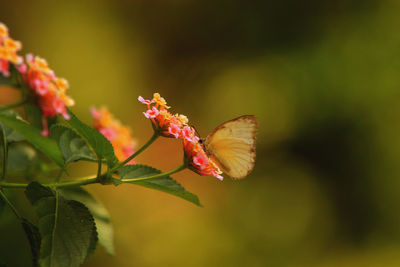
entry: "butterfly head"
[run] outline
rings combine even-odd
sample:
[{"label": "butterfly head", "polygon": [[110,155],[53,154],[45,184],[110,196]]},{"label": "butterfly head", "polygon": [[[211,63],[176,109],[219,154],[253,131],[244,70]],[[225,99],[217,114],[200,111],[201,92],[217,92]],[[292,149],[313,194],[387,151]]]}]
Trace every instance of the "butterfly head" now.
[{"label": "butterfly head", "polygon": [[206,139],[204,138],[200,138],[199,141],[198,141],[201,146],[208,156],[206,144]]}]

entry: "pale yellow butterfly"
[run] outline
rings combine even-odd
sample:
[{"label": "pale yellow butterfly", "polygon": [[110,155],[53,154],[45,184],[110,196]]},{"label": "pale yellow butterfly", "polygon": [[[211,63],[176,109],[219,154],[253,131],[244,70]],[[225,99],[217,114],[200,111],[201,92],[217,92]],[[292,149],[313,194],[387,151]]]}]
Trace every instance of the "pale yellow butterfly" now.
[{"label": "pale yellow butterfly", "polygon": [[256,135],[258,124],[256,117],[253,115],[244,115],[231,120],[224,123],[215,128],[203,141],[203,146],[207,154],[218,166],[221,170],[233,179],[241,179],[246,177],[254,169],[256,154]]}]

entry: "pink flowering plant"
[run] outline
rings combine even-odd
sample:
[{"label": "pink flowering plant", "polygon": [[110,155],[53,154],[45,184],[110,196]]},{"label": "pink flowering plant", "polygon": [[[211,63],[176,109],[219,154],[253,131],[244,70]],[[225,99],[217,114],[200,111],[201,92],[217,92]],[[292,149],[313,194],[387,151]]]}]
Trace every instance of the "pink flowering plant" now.
[{"label": "pink flowering plant", "polygon": [[[178,114],[172,114],[166,100],[156,92],[149,100],[139,96],[138,101],[144,105],[143,116],[151,122],[154,133],[148,141],[140,147],[132,136],[132,130],[120,122],[104,107],[89,109],[94,121],[89,125],[83,122],[71,111],[74,101],[68,94],[69,85],[66,79],[59,77],[45,59],[33,54],[21,55],[22,44],[10,37],[8,28],[0,22],[0,85],[20,91],[21,99],[15,103],[0,106],[0,135],[1,139],[0,156],[0,215],[6,211],[1,208],[5,205],[20,220],[30,245],[33,266],[79,266],[88,259],[98,244],[102,245],[110,254],[114,254],[112,225],[108,214],[98,200],[82,187],[91,184],[113,185],[134,184],[158,190],[178,197],[200,206],[199,198],[185,189],[169,176],[187,168],[200,175],[213,177],[222,180],[221,171],[216,164],[205,152],[193,127],[188,124],[188,117]],[[177,168],[164,172],[137,162],[136,157],[153,143],[159,137],[175,138],[181,143],[184,157],[183,162]],[[69,177],[68,166],[79,161],[91,162],[97,165],[97,173],[87,177]],[[26,198],[35,214],[34,218],[25,214],[27,209],[16,205],[15,198],[22,195],[15,192],[19,190],[25,191],[22,196]]]}]

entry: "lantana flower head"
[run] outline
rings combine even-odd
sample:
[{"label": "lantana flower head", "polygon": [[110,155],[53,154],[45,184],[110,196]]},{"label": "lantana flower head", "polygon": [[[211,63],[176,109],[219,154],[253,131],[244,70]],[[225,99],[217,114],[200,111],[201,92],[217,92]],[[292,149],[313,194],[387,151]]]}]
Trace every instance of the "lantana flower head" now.
[{"label": "lantana flower head", "polygon": [[187,161],[189,169],[201,175],[206,176],[213,176],[223,181],[223,176],[221,176],[222,172],[221,171],[213,160],[207,155],[199,141],[201,139],[195,135],[195,131],[193,128],[186,126],[183,132],[185,132],[181,137],[183,143],[185,159]]},{"label": "lantana flower head", "polygon": [[67,107],[74,105],[74,100],[66,94],[69,85],[67,80],[56,76],[54,71],[49,67],[46,60],[38,56],[34,56],[31,54],[26,55],[26,64],[22,65],[19,69],[26,83],[34,94],[38,104],[42,110],[43,116],[51,118],[59,114],[63,116],[66,120],[70,118],[67,111]]},{"label": "lantana flower head", "polygon": [[167,110],[170,108],[167,104],[166,100],[158,93],[154,93],[153,99],[147,100],[140,96],[138,98],[139,101],[147,106],[147,111],[143,113],[145,117],[151,120],[154,128],[161,136],[175,138],[179,138],[181,133],[181,129],[188,123],[186,116],[182,115],[173,115]]},{"label": "lantana flower head", "polygon": [[185,158],[189,169],[201,175],[208,176],[214,176],[217,178],[222,180],[221,171],[212,159],[207,155],[199,141],[201,139],[196,134],[194,128],[188,125],[188,119],[186,116],[177,114],[173,115],[168,111],[169,108],[165,99],[161,97],[158,93],[155,93],[152,100],[147,100],[140,96],[139,96],[138,100],[147,106],[147,111],[143,112],[146,118],[151,120],[154,128],[161,136],[176,138],[182,140],[184,149]]},{"label": "lantana flower head", "polygon": [[[136,142],[131,136],[131,132],[129,128],[124,126],[117,120],[114,117],[108,110],[107,108],[103,107],[99,109],[92,107],[90,111],[93,118],[93,124],[94,128],[104,135],[111,143],[113,146],[115,154],[120,161],[123,161],[130,156],[135,152]],[[134,159],[128,163],[133,164],[135,163]]]},{"label": "lantana flower head", "polygon": [[6,25],[0,22],[0,72],[3,76],[8,77],[10,76],[10,72],[9,68],[11,63],[17,66],[23,64],[23,58],[16,53],[22,48],[21,43],[9,37],[8,29]]}]

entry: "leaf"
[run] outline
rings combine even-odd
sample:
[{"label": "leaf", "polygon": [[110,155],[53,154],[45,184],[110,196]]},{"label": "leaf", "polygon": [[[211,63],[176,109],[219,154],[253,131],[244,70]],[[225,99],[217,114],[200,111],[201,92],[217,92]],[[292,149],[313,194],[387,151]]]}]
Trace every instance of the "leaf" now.
[{"label": "leaf", "polygon": [[36,151],[28,144],[24,142],[16,142],[18,143],[13,143],[8,146],[8,164],[7,166],[9,170],[21,170],[25,171],[29,168],[34,166],[33,165],[38,158]]},{"label": "leaf", "polygon": [[42,111],[39,106],[32,103],[27,103],[26,105],[25,103],[26,115],[26,119],[30,124],[36,128],[41,129],[42,127]]},{"label": "leaf", "polygon": [[43,267],[71,267],[80,266],[89,256],[94,251],[97,240],[97,234],[94,220],[87,207],[78,201],[71,200],[67,200],[57,192],[36,182],[32,182],[27,187],[25,193],[28,199],[34,207],[39,219],[39,230],[42,237],[40,253],[40,265]]},{"label": "leaf", "polygon": [[[0,227],[1,227],[10,223],[10,221],[14,220],[15,216],[16,215],[12,213],[11,209],[7,208],[8,206],[5,200],[0,195]],[[5,195],[8,199],[10,201],[14,202],[16,198],[15,193],[15,192],[11,190],[7,190],[3,188],[2,190]]]},{"label": "leaf", "polygon": [[[4,124],[0,122],[0,125],[5,133],[6,138],[8,143],[12,142],[16,142],[24,140],[23,136],[21,136],[18,132]],[[15,111],[11,110],[7,110],[0,113],[12,117],[16,119],[18,114]]]},{"label": "leaf", "polygon": [[96,157],[87,144],[85,140],[72,129],[66,126],[58,124],[56,124],[51,127],[51,137],[57,142],[60,149],[62,153],[66,164],[72,162],[83,159],[91,160],[92,161],[96,161]]},{"label": "leaf", "polygon": [[[199,206],[201,205],[197,196],[187,191],[177,182],[167,175],[166,177],[156,178],[147,180],[137,181],[129,181],[128,183],[135,184],[154,189],[162,191],[176,196],[182,198]],[[138,178],[151,176],[156,175],[161,173],[161,171],[146,165],[141,165],[126,165],[119,169],[118,170],[122,181],[125,179]]]},{"label": "leaf", "polygon": [[86,139],[86,140],[93,149],[98,157],[98,158],[102,159],[106,159],[108,166],[111,168],[118,164],[118,159],[116,158],[112,144],[100,133],[96,130],[81,121],[68,109],[69,114],[71,117],[68,122],[82,137]]},{"label": "leaf", "polygon": [[95,221],[98,234],[99,243],[105,248],[107,252],[113,255],[114,253],[113,230],[113,226],[111,221],[110,216],[106,208],[87,191],[80,187],[70,187],[66,188],[59,189],[60,194],[67,199],[75,200],[81,202],[86,205],[89,210],[93,216]]},{"label": "leaf", "polygon": [[38,228],[27,220],[23,218],[22,219],[21,223],[28,239],[30,245],[32,256],[33,266],[38,266],[38,263],[40,251],[41,236]]},{"label": "leaf", "polygon": [[4,113],[0,113],[0,119],[3,123],[17,131],[20,134],[27,140],[33,144],[36,148],[42,152],[51,159],[58,165],[62,168],[64,165],[63,157],[60,150],[55,141],[49,138],[44,137],[41,135],[39,130],[28,124],[19,119]]}]

